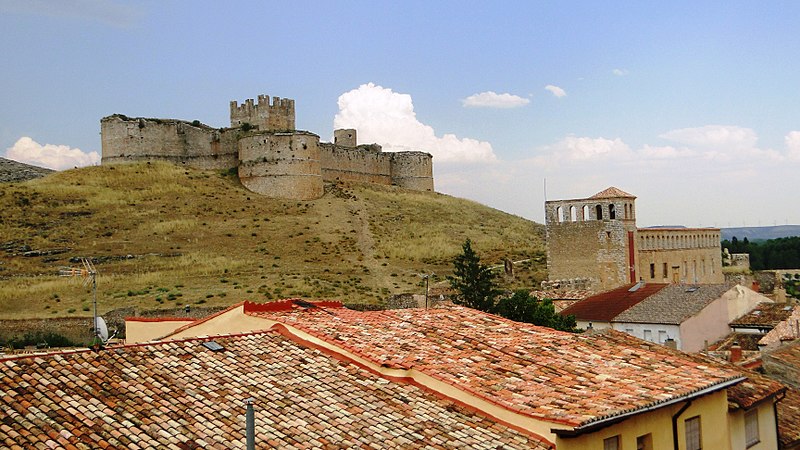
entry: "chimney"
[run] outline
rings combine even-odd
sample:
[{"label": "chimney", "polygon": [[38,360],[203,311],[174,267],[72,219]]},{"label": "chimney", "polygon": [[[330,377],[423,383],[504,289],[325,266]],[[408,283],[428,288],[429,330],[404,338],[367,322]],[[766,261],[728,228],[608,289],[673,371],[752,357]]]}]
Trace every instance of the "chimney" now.
[{"label": "chimney", "polygon": [[677,350],[677,343],[674,339],[670,338],[668,338],[664,341],[664,345],[669,348]]},{"label": "chimney", "polygon": [[734,342],[732,346],[730,348],[730,362],[735,363],[741,360],[742,358],[742,349],[739,345],[738,342]]}]

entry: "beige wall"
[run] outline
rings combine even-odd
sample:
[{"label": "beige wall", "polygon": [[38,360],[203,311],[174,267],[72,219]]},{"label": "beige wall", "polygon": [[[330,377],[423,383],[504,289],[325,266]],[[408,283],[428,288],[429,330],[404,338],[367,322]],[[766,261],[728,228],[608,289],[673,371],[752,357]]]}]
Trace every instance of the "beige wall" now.
[{"label": "beige wall", "polygon": [[[636,449],[637,437],[651,433],[654,449],[673,449],[672,417],[685,403],[679,403],[634,416],[620,423],[589,434],[573,438],[557,438],[556,445],[558,450],[603,449],[603,439],[620,435],[620,449]],[[677,419],[679,449],[685,449],[685,439],[684,420],[699,415],[701,419],[702,449],[725,450],[730,449],[729,426],[727,414],[727,394],[724,389],[693,400],[691,406]]]},{"label": "beige wall", "polygon": [[200,322],[196,325],[184,330],[169,336],[170,339],[178,339],[227,334],[235,334],[266,330],[270,328],[275,322],[271,320],[251,316],[244,314],[244,306],[241,304],[212,317],[208,320]]},{"label": "beige wall", "polygon": [[745,420],[745,415],[746,411],[741,409],[734,410],[729,412],[729,422],[731,449],[736,450],[774,450],[778,448],[778,438],[776,431],[775,415],[772,401],[766,401],[760,403],[753,407],[758,411],[759,438],[760,442],[750,447],[746,447]]},{"label": "beige wall", "polygon": [[146,342],[158,339],[169,334],[180,327],[193,323],[193,320],[181,320],[161,319],[155,320],[145,319],[129,318],[125,320],[126,339],[125,340],[126,344],[132,344]]}]

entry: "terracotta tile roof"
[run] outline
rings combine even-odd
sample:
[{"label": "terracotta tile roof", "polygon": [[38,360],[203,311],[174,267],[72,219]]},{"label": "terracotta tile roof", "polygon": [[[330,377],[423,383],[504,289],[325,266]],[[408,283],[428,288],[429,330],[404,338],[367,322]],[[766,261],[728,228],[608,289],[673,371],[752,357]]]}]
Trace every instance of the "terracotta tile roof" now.
[{"label": "terracotta tile roof", "polygon": [[785,397],[777,404],[778,410],[778,417],[779,439],[781,444],[781,448],[795,448],[800,445],[800,389],[790,388],[786,390]]},{"label": "terracotta tile roof", "polygon": [[768,348],[773,348],[780,345],[785,342],[800,338],[800,305],[794,305],[794,308],[789,317],[775,325],[773,329],[766,334],[759,342],[759,345],[765,346]]},{"label": "terracotta tile roof", "polygon": [[759,351],[758,342],[764,336],[760,334],[732,332],[723,338],[709,346],[709,350],[720,351],[729,351],[731,346],[736,343],[740,346],[743,351]]},{"label": "terracotta tile roof", "polygon": [[610,187],[589,197],[591,199],[621,198],[636,198],[636,197],[615,187]]},{"label": "terracotta tile roof", "polygon": [[244,398],[254,397],[257,448],[365,448],[524,448],[545,449],[553,446],[506,427],[479,414],[406,383],[391,382],[350,363],[339,361],[316,350],[305,348],[271,331],[243,335],[214,337],[214,341],[224,347],[224,351],[211,351],[201,344],[209,339],[171,341],[103,350],[99,352],[84,351],[0,360],[0,448],[244,448],[245,418]]},{"label": "terracotta tile roof", "polygon": [[678,325],[687,319],[697,314],[709,304],[720,297],[726,292],[734,287],[734,284],[708,284],[698,285],[670,284],[661,290],[616,316],[613,321],[618,322],[645,323],[672,324]]},{"label": "terracotta tile roof", "polygon": [[730,323],[730,327],[772,329],[780,322],[785,320],[792,315],[794,307],[783,303],[768,303],[764,302],[759,304],[750,312],[737,319]]},{"label": "terracotta tile roof", "polygon": [[681,353],[658,346],[640,346],[642,341],[613,330],[601,335],[574,334],[507,320],[463,307],[447,308],[358,312],[340,308],[315,308],[262,314],[383,367],[399,369],[413,369],[485,400],[529,417],[572,426],[582,426],[688,396],[701,390],[720,388],[739,379],[738,372],[710,364],[698,364]]},{"label": "terracotta tile roof", "polygon": [[667,284],[648,283],[642,285],[633,291],[630,290],[639,284],[630,284],[594,295],[572,305],[562,311],[561,315],[574,315],[577,320],[607,322],[611,322],[616,317],[625,311],[668,286]]}]

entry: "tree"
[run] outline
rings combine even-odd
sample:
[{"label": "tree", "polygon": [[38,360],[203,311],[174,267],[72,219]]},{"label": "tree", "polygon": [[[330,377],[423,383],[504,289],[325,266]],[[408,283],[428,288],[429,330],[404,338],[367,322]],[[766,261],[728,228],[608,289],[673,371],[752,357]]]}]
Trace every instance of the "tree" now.
[{"label": "tree", "polygon": [[454,258],[454,274],[447,277],[452,288],[458,293],[454,303],[494,314],[496,299],[500,293],[495,283],[496,276],[488,266],[481,264],[480,259],[471,246],[471,240],[467,239],[462,246],[462,253]]},{"label": "tree", "polygon": [[562,316],[555,312],[555,308],[551,299],[546,299],[540,300],[531,296],[527,290],[518,290],[511,297],[507,297],[500,299],[496,306],[496,310],[497,314],[507,319],[527,323],[553,328],[559,330],[573,332],[577,331],[577,326],[574,316]]}]

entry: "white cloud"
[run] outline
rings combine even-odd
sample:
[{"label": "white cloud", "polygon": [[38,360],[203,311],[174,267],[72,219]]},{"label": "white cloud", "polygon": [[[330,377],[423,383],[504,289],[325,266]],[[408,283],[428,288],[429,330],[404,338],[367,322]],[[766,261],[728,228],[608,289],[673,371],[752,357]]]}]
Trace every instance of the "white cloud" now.
[{"label": "white cloud", "polygon": [[29,137],[21,137],[14,145],[6,150],[6,157],[16,161],[57,170],[60,170],[97,164],[100,162],[100,155],[96,152],[85,152],[77,148],[72,148],[66,145],[59,145],[49,144],[41,145]]},{"label": "white cloud", "polygon": [[555,96],[560,98],[565,96],[567,95],[564,89],[554,85],[546,85],[544,89],[549,91],[550,92]]},{"label": "white cloud", "polygon": [[492,91],[488,91],[472,95],[461,101],[464,107],[504,108],[514,108],[523,106],[528,104],[530,100],[519,96],[507,93],[498,94]]},{"label": "white cloud", "polygon": [[625,69],[616,68],[612,70],[612,73],[617,76],[624,76],[628,74],[628,71]]},{"label": "white cloud", "polygon": [[737,150],[754,148],[757,141],[757,136],[754,130],[736,126],[709,125],[701,127],[678,129],[661,134],[659,137],[693,147],[710,150],[714,149],[719,150]]},{"label": "white cloud", "polygon": [[800,131],[790,131],[785,137],[785,141],[787,149],[787,155],[790,159],[795,160],[800,160]]},{"label": "white cloud", "polygon": [[385,151],[424,151],[432,154],[435,162],[466,162],[495,161],[496,157],[490,143],[468,138],[459,138],[451,133],[440,137],[435,135],[433,128],[418,121],[415,113],[411,95],[397,93],[369,82],[341,95],[338,100],[339,111],[334,118],[334,129],[353,128],[357,130],[359,142],[374,142],[380,144]]},{"label": "white cloud", "polygon": [[569,136],[549,147],[549,148],[557,159],[561,160],[582,161],[604,159],[602,160],[627,158],[631,156],[631,151],[628,145],[619,138],[613,139]]}]

